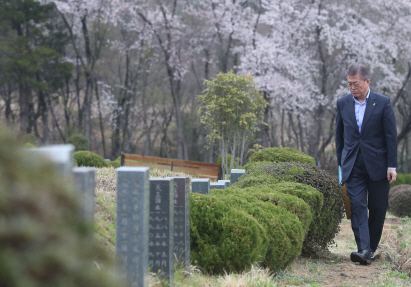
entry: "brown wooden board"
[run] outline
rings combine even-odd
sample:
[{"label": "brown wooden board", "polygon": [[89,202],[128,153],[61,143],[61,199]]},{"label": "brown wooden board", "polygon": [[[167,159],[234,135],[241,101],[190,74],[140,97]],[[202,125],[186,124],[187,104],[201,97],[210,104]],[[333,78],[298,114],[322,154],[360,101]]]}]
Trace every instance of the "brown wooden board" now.
[{"label": "brown wooden board", "polygon": [[346,213],[347,219],[351,219],[351,208],[350,199],[347,193],[347,191],[346,186],[342,186],[341,185],[344,198],[344,201]]},{"label": "brown wooden board", "polygon": [[[173,166],[173,171],[177,172],[181,172],[195,175],[201,178],[209,178],[213,180],[214,181],[218,180],[218,169],[217,171],[204,169],[194,168],[187,167]],[[160,164],[144,162],[132,161],[125,160],[124,165],[125,166],[141,166],[148,167],[152,169],[169,170],[171,170],[171,166],[169,165]]]},{"label": "brown wooden board", "polygon": [[178,166],[195,167],[205,169],[219,170],[220,166],[219,164],[206,163],[193,161],[188,161],[173,159],[164,158],[147,156],[143,156],[132,154],[124,154],[125,160],[126,161],[130,160],[148,162],[161,164],[165,164],[169,165]]}]

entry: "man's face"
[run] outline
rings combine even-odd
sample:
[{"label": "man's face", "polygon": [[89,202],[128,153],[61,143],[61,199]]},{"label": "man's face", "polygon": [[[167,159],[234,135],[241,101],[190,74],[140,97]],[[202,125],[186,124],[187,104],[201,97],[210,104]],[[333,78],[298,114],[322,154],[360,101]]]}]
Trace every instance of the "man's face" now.
[{"label": "man's face", "polygon": [[370,79],[367,79],[365,82],[358,73],[354,76],[347,76],[348,85],[351,93],[352,93],[354,97],[366,97],[369,87]]}]

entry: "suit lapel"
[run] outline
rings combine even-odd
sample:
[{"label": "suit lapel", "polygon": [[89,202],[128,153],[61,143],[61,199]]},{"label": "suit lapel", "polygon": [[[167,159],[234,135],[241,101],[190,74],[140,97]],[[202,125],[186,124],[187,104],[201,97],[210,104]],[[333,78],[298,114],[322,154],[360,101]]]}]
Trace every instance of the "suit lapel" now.
[{"label": "suit lapel", "polygon": [[366,107],[362,124],[361,129],[361,134],[364,129],[369,118],[374,110],[375,107],[376,97],[372,91],[370,89],[370,92],[369,99],[368,99]]},{"label": "suit lapel", "polygon": [[351,97],[348,97],[347,101],[347,105],[348,109],[347,110],[349,118],[352,122],[356,128],[357,131],[359,132],[359,131],[355,114],[354,101],[351,93]]}]

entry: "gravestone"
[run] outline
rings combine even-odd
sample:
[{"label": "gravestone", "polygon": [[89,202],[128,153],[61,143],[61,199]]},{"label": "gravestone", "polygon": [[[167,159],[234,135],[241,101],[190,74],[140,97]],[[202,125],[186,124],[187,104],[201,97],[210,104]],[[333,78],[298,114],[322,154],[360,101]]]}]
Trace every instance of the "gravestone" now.
[{"label": "gravestone", "polygon": [[174,221],[174,180],[171,178],[154,178],[150,180],[150,206],[149,229],[149,264],[152,268],[152,272],[157,273],[164,279],[169,282],[169,286],[173,286],[174,276]]},{"label": "gravestone", "polygon": [[208,178],[205,179],[201,178],[199,179],[192,179],[191,184],[193,193],[198,193],[208,195],[210,195],[210,179]]},{"label": "gravestone", "polygon": [[174,253],[179,263],[187,269],[189,268],[190,264],[190,200],[189,195],[190,191],[189,187],[190,181],[189,177],[173,177],[174,181]]},{"label": "gravestone", "polygon": [[95,194],[95,168],[79,167],[81,168],[73,168],[74,181],[75,185],[80,193],[82,197],[82,204],[83,208],[82,213],[85,219],[92,222],[94,218]]},{"label": "gravestone", "polygon": [[230,182],[231,184],[229,185],[233,185],[241,176],[245,174],[246,170],[242,169],[232,169],[231,172],[231,178]]},{"label": "gravestone", "polygon": [[123,276],[125,276],[130,286],[135,287],[148,287],[148,253],[149,219],[149,168],[145,167],[121,167],[117,169],[117,198],[116,221],[116,254],[123,272]]},{"label": "gravestone", "polygon": [[225,183],[217,182],[214,182],[210,183],[210,189],[224,189],[226,188],[226,184]]},{"label": "gravestone", "polygon": [[230,180],[218,180],[218,182],[221,182],[225,184],[227,189],[229,186],[230,188]]},{"label": "gravestone", "polygon": [[40,157],[45,158],[50,161],[56,166],[56,170],[65,176],[68,176],[72,174],[72,169],[74,165],[74,156],[73,154],[74,150],[74,146],[70,144],[65,145],[52,145],[40,147],[30,148],[24,149],[30,153]]}]

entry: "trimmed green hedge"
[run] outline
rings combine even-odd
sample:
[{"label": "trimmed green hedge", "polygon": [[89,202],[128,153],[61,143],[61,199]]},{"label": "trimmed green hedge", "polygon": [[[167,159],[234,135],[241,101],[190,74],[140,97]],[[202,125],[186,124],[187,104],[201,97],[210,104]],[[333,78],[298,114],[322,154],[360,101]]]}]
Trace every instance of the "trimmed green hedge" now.
[{"label": "trimmed green hedge", "polygon": [[249,161],[250,163],[259,162],[264,162],[262,161],[269,162],[297,162],[311,164],[315,165],[315,161],[314,158],[299,151],[295,149],[288,147],[273,147],[271,148],[266,148],[260,151],[255,153],[250,157]]},{"label": "trimmed green hedge", "polygon": [[240,209],[233,208],[226,204],[221,198],[205,195],[192,193],[190,197],[191,239],[191,259],[194,265],[201,267],[207,272],[214,274],[222,274],[225,272],[241,272],[249,268],[254,263],[258,261],[262,261],[266,254],[268,238],[266,233],[266,229],[251,216],[244,211]]},{"label": "trimmed green hedge", "polygon": [[[272,202],[258,198],[258,195],[262,197],[267,196],[263,194],[250,194],[238,188],[231,188],[224,190],[213,190],[213,194],[228,206],[232,208],[237,208],[243,210],[254,217],[265,229],[269,239],[267,252],[265,256],[261,261],[262,266],[267,267],[274,271],[286,268],[291,263],[301,254],[302,243],[304,239],[305,232],[302,224],[298,217],[283,207],[287,205],[283,201],[278,206]],[[302,205],[305,205],[307,214],[310,214],[309,208],[305,203],[300,200]],[[294,197],[297,201],[300,199]]]},{"label": "trimmed green hedge", "polygon": [[119,168],[121,165],[121,157],[118,157],[116,160],[112,161],[106,162],[107,166],[112,166],[110,167]]},{"label": "trimmed green hedge", "polygon": [[94,167],[100,168],[103,167],[107,167],[107,163],[104,159],[103,157],[90,151],[78,151],[74,153],[74,156],[75,162],[77,166]]},{"label": "trimmed green hedge", "polygon": [[88,151],[89,149],[89,143],[87,139],[83,135],[79,134],[75,134],[71,136],[70,136],[67,141],[68,144],[73,144],[75,147],[75,151]]},{"label": "trimmed green hedge", "polygon": [[295,182],[309,185],[316,189],[323,194],[323,206],[314,218],[304,242],[303,249],[303,254],[309,256],[315,255],[322,250],[326,249],[330,244],[334,243],[333,239],[339,231],[339,225],[344,215],[344,208],[343,197],[341,187],[338,182],[329,174],[323,170],[310,164],[294,163],[289,163],[275,163],[254,168],[250,170],[238,180],[234,186],[241,188],[251,187],[261,185],[277,184],[281,182]]},{"label": "trimmed green hedge", "polygon": [[105,248],[96,244],[93,238],[93,225],[86,223],[81,215],[81,206],[78,192],[72,187],[71,182],[67,181],[58,173],[53,165],[46,163],[40,158],[23,153],[16,142],[10,134],[0,131],[0,216],[1,220],[0,229],[0,286],[67,287],[67,286],[92,287],[124,286],[122,280],[115,273],[115,260],[109,256]]}]

